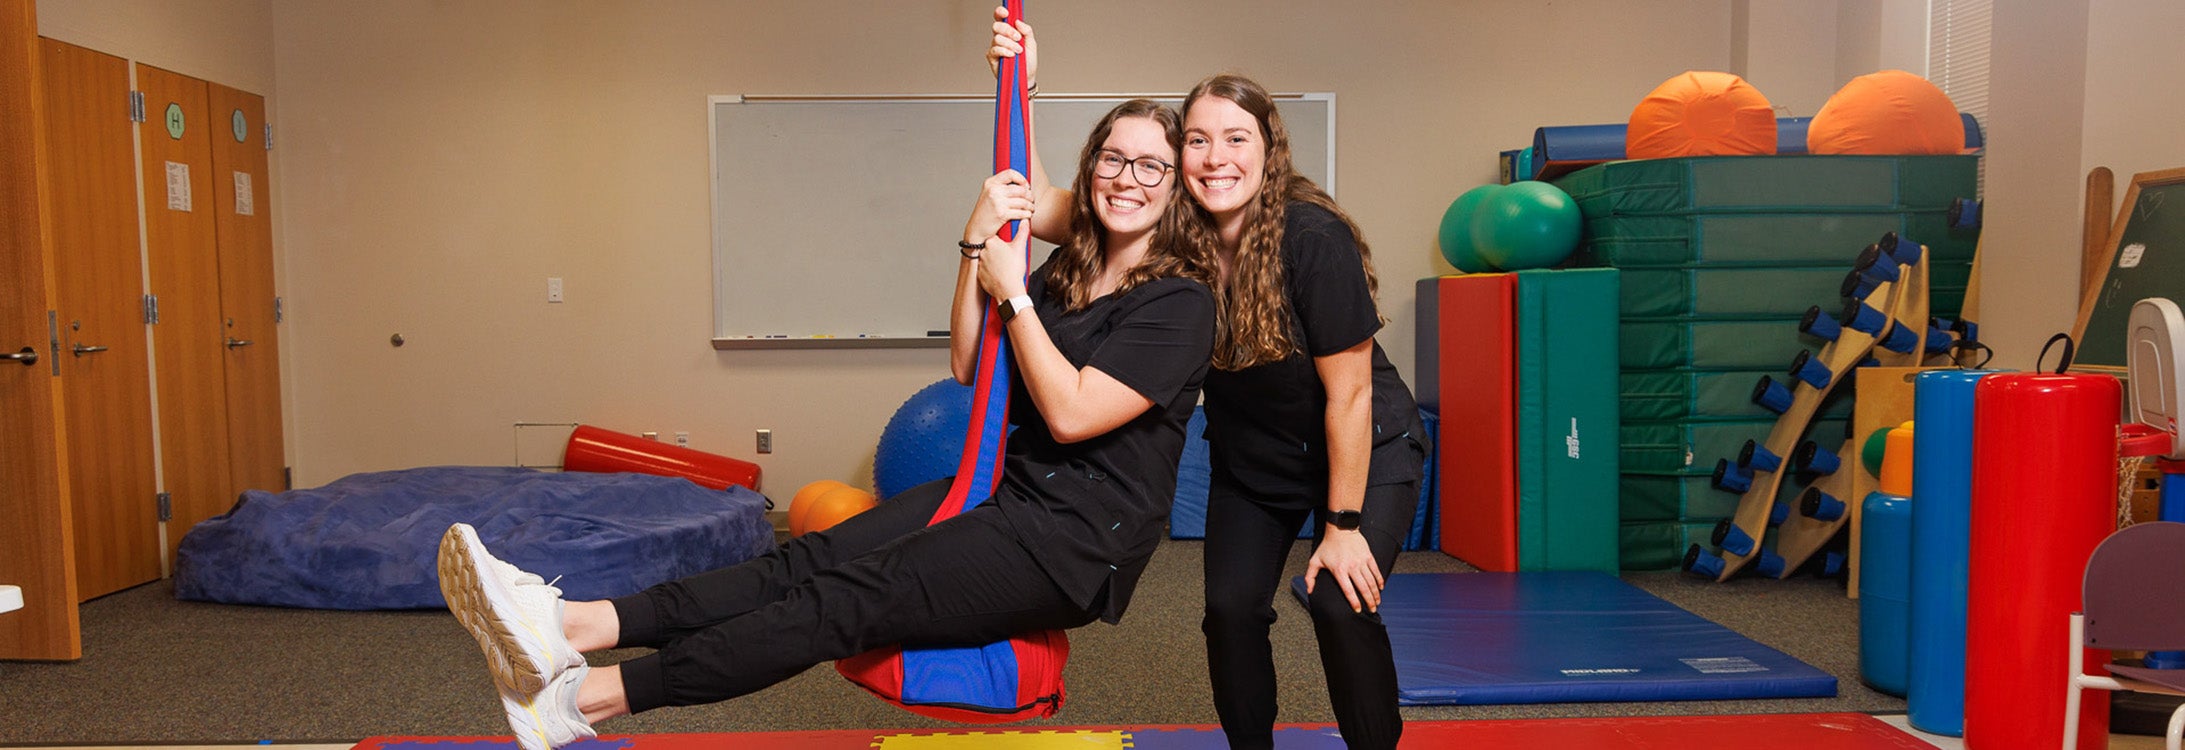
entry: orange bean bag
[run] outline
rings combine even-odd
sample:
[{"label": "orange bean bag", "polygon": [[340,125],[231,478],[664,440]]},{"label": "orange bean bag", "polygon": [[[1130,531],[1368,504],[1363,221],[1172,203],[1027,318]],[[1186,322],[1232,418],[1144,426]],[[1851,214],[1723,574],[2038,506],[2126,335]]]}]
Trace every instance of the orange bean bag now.
[{"label": "orange bean bag", "polygon": [[1722,72],[1688,71],[1664,82],[1645,97],[1632,112],[1626,131],[1626,158],[1637,159],[1716,155],[1771,155],[1777,153],[1777,118],[1767,98],[1737,75]]},{"label": "orange bean bag", "polygon": [[1954,154],[1963,152],[1965,133],[1957,108],[1940,88],[1921,77],[1901,70],[1887,70],[1854,78],[1830,98],[1811,120],[1807,136],[1808,152],[1815,154],[1915,155]]}]

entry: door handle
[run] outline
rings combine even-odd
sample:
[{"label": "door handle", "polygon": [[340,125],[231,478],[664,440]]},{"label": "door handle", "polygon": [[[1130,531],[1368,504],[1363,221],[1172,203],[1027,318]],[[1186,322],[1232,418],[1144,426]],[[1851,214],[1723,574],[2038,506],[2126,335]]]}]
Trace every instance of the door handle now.
[{"label": "door handle", "polygon": [[107,351],[109,347],[103,346],[88,346],[80,343],[72,344],[71,352],[75,357],[80,357],[87,354],[92,354]]},{"label": "door handle", "polygon": [[34,348],[27,346],[15,353],[0,354],[0,359],[18,362],[26,366],[35,365],[39,358]]},{"label": "door handle", "polygon": [[227,337],[224,343],[227,348],[232,349],[251,345],[253,342],[249,340],[244,340]]}]

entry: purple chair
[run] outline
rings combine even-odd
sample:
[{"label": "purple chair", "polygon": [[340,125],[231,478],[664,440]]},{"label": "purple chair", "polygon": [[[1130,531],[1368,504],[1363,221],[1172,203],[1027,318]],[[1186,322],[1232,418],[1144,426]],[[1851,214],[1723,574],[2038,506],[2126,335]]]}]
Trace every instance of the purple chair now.
[{"label": "purple chair", "polygon": [[[2084,575],[2082,612],[2070,615],[2070,682],[2067,694],[2063,750],[2076,750],[2082,691],[2088,688],[2185,695],[2185,669],[2158,669],[2108,664],[2109,676],[2086,674],[2084,660],[2085,649],[2130,650],[2174,650],[2185,648],[2185,575],[2185,522],[2149,522],[2128,527],[2108,537],[2091,555]],[[2171,715],[2166,734],[2167,750],[2181,750],[2181,731],[2185,731],[2185,705]]]}]

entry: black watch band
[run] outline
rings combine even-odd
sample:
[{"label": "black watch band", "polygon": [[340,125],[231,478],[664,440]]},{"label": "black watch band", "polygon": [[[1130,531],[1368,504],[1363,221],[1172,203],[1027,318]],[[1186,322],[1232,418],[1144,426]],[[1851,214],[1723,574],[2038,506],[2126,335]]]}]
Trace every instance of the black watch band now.
[{"label": "black watch band", "polygon": [[1340,530],[1349,531],[1357,531],[1360,527],[1363,516],[1362,511],[1356,510],[1341,510],[1329,512],[1327,523]]}]

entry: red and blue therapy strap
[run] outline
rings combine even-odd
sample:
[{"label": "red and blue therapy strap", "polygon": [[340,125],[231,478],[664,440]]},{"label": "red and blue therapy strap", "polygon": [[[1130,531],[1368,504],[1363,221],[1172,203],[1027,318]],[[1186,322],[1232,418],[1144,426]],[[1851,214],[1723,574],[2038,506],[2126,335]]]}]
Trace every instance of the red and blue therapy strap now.
[{"label": "red and blue therapy strap", "polygon": [[[1010,394],[1009,353],[1002,320],[993,304],[983,310],[973,389],[973,400],[965,445],[949,494],[928,524],[939,522],[977,505],[990,497],[998,481],[1007,435],[1007,413]],[[1028,107],[1023,55],[1001,59],[997,72],[993,169],[997,174],[1009,168],[1029,175]],[[1013,242],[1020,231],[1026,231],[1019,220],[1005,223],[998,233],[1001,240]],[[1022,19],[1022,0],[1009,0],[1006,4],[1011,24]],[[987,252],[1013,252],[1015,248],[991,248]]]},{"label": "red and blue therapy strap", "polygon": [[[1062,632],[1028,634],[979,646],[924,647],[905,644],[900,651],[900,695],[889,696],[883,688],[874,692],[913,712],[955,721],[1013,721],[1053,714],[1061,701],[1060,667],[1067,654],[1067,641]],[[1008,347],[1001,316],[991,303],[982,313],[969,424],[959,465],[947,495],[927,525],[938,524],[989,499],[998,485],[1008,432],[1007,414],[1011,391]],[[997,72],[993,172],[1011,169],[1029,175],[1029,117],[1023,56],[1001,59]],[[1012,242],[1025,227],[1015,220],[1001,227],[999,238]],[[1010,23],[1022,19],[1022,0],[1006,2]],[[1015,252],[1014,245],[985,252]],[[866,679],[886,679],[869,673]]]}]

